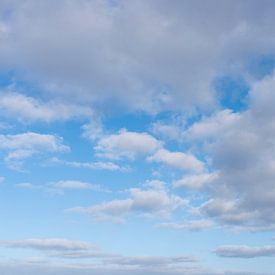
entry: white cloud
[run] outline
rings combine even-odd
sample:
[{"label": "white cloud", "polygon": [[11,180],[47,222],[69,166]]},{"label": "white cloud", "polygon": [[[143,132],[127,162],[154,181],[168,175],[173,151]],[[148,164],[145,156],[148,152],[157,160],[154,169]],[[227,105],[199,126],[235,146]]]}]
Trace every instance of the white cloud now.
[{"label": "white cloud", "polygon": [[15,185],[17,188],[35,190],[40,190],[56,194],[62,194],[67,190],[90,190],[100,192],[109,192],[109,191],[101,186],[102,185],[76,180],[59,180],[61,181],[51,182],[47,183],[43,185],[27,183],[28,182],[22,183],[20,183]]},{"label": "white cloud", "polygon": [[168,139],[180,141],[182,137],[182,134],[183,130],[177,125],[169,124],[161,122],[155,122],[154,124],[153,122],[152,128],[151,130],[154,134],[159,135],[162,137],[168,138]]},{"label": "white cloud", "polygon": [[100,119],[94,115],[89,123],[85,124],[82,128],[83,130],[83,136],[92,141],[94,141],[100,138],[104,135],[104,129],[102,123]]},{"label": "white cloud", "polygon": [[[191,264],[196,264],[198,260],[194,256],[188,255],[160,256],[149,255],[147,256],[125,256],[120,254],[108,253],[101,250],[89,242],[63,239],[27,239],[23,240],[4,240],[0,241],[0,248],[17,249],[29,249],[41,252],[42,256],[31,257],[22,255],[12,261],[2,261],[0,264],[0,271],[3,272],[3,267],[6,263],[11,268],[19,266],[23,263],[30,267],[33,263],[36,267],[44,267],[44,270],[49,270],[59,274],[67,274],[67,271],[74,274],[79,274],[78,271],[82,274],[110,274],[118,274],[116,271],[120,274],[139,274],[139,271],[143,271],[148,270],[148,274],[159,274],[160,271],[165,271],[165,274],[171,274],[171,271],[179,275],[178,271],[182,271],[186,266],[190,272]],[[84,261],[86,259],[93,262],[90,264]],[[30,269],[28,274],[34,274]],[[195,265],[193,270],[196,270]],[[38,274],[45,274],[40,272]]]},{"label": "white cloud", "polygon": [[44,134],[40,134],[32,132],[21,133],[23,134],[9,135],[0,135],[0,150],[6,152],[5,160],[10,167],[16,168],[20,167],[24,159],[29,158],[35,154],[51,152],[51,153],[58,152],[65,152],[69,150],[69,147],[63,144],[62,138],[52,135]]},{"label": "white cloud", "polygon": [[180,208],[188,206],[187,200],[184,200],[178,196],[168,193],[164,186],[160,188],[161,182],[151,184],[147,182],[148,188],[144,189],[134,188],[127,190],[130,196],[125,199],[116,200],[112,200],[108,202],[104,202],[90,207],[77,207],[67,210],[71,212],[85,213],[90,215],[97,220],[108,220],[112,221],[119,222],[123,221],[128,215],[133,214],[141,214],[145,216],[151,217],[155,217],[166,218],[170,216],[172,212]]},{"label": "white cloud", "polygon": [[55,152],[60,152],[67,151],[68,147],[62,144],[62,139],[59,137],[51,135],[34,133],[35,132],[27,132],[25,133],[13,135],[0,135],[0,140],[1,142],[0,149],[5,150],[47,150]]},{"label": "white cloud", "polygon": [[190,140],[198,140],[206,142],[209,139],[216,139],[225,134],[228,129],[233,126],[239,120],[241,116],[237,113],[233,113],[233,111],[228,109],[217,111],[217,112],[208,117],[204,117],[200,120],[189,127],[183,134],[182,138]]},{"label": "white cloud", "polygon": [[204,164],[194,156],[191,154],[180,152],[171,152],[165,149],[159,149],[159,150],[147,159],[151,161],[163,163],[169,166],[180,169],[189,171],[193,171],[200,172],[204,170]]},{"label": "white cloud", "polygon": [[118,171],[125,172],[129,171],[130,168],[118,165],[118,164],[111,162],[104,162],[100,161],[92,162],[87,162],[69,161],[61,160],[55,157],[55,158],[50,159],[50,163],[57,164],[59,164],[75,168],[83,168],[95,170],[101,170]]},{"label": "white cloud", "polygon": [[69,103],[54,101],[50,101],[45,103],[38,100],[29,96],[24,95],[19,93],[6,91],[2,91],[0,94],[0,111],[3,116],[9,117],[13,117],[19,120],[24,121],[30,122],[37,121],[43,121],[50,122],[58,120],[64,120],[69,119],[74,117],[78,117],[82,116],[87,117],[91,116],[92,112],[90,108],[84,106],[76,105]]},{"label": "white cloud", "polygon": [[74,250],[78,251],[87,250],[95,247],[91,244],[86,242],[63,239],[55,238],[53,239],[35,239],[13,240],[0,240],[0,247],[13,248],[34,249],[44,251],[42,250],[64,251],[74,251]]},{"label": "white cloud", "polygon": [[176,188],[183,188],[200,189],[204,187],[207,187],[208,184],[210,184],[215,181],[218,180],[218,176],[219,176],[217,172],[212,172],[214,173],[208,173],[193,175],[188,175],[179,180],[177,180],[173,182],[173,186]]},{"label": "white cloud", "polygon": [[107,136],[101,138],[95,147],[98,156],[113,159],[119,159],[123,158],[130,159],[134,159],[140,155],[147,155],[153,152],[162,145],[160,142],[152,136],[146,133],[130,132],[124,129],[121,129],[118,134],[114,134]]}]

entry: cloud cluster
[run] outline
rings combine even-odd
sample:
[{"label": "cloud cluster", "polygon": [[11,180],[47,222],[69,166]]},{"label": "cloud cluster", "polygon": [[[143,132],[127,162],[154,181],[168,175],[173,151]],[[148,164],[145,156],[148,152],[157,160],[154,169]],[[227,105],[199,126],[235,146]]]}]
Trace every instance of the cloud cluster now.
[{"label": "cloud cluster", "polygon": [[263,4],[256,1],[233,2],[212,0],[206,3],[202,1],[183,2],[176,0],[171,4],[164,1],[146,0],[129,2],[124,0],[114,1],[76,1],[70,2],[63,0],[55,4],[33,1],[4,1],[1,6],[0,38],[1,40],[0,55],[2,61],[1,69],[11,68],[24,73],[24,77],[41,86],[52,95],[58,94],[82,102],[93,102],[100,106],[105,102],[114,105],[151,112],[189,108],[196,106],[207,106],[215,102],[215,95],[212,91],[211,83],[218,74],[234,71],[241,72],[250,58],[260,54],[273,54],[273,32],[274,18],[272,11],[275,3],[265,0]]},{"label": "cloud cluster", "polygon": [[271,209],[274,207],[275,195],[274,175],[275,171],[274,166],[275,161],[274,154],[275,148],[273,138],[275,131],[273,120],[274,120],[274,113],[270,107],[270,102],[274,102],[274,75],[257,82],[249,93],[250,100],[249,109],[238,115],[238,119],[232,124],[228,125],[225,131],[221,134],[215,136],[215,141],[212,145],[211,152],[212,156],[213,168],[219,171],[219,176],[211,191],[212,197],[203,207],[204,211],[214,218],[217,218],[225,224],[230,225],[249,228],[252,230],[272,229],[275,225],[275,216]]},{"label": "cloud cluster", "polygon": [[[106,268],[114,270],[123,269],[121,270],[135,271],[147,269],[154,271],[156,271],[160,268],[176,270],[184,268],[186,264],[193,264],[197,262],[196,258],[190,255],[168,256],[125,256],[118,254],[107,253],[102,251],[94,245],[88,242],[64,239],[25,239],[21,240],[0,240],[0,247],[12,249],[28,249],[42,252],[44,255],[44,262],[51,266],[51,260],[57,260],[57,262],[61,260],[63,264],[71,263],[81,269],[90,266],[80,261],[87,260],[92,263],[102,271]],[[70,269],[75,269],[71,265]],[[28,261],[27,257],[24,261]],[[63,261],[68,261],[67,263]]]}]

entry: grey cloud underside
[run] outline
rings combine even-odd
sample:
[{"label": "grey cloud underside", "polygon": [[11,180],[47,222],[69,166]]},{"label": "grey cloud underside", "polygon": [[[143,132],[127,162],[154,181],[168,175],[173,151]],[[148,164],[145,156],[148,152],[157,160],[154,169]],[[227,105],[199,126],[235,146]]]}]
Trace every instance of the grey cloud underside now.
[{"label": "grey cloud underside", "polygon": [[49,97],[63,95],[68,100],[72,97],[79,102],[94,102],[99,107],[110,101],[131,110],[141,109],[150,112],[161,110],[191,108],[195,106],[208,106],[216,101],[211,85],[214,78],[221,72],[225,73],[234,70],[240,72],[251,57],[257,54],[273,54],[274,18],[272,11],[275,4],[271,1],[242,1],[234,4],[230,1],[176,1],[171,2],[151,0],[147,1],[116,1],[116,5],[110,5],[110,1],[69,1],[63,0],[56,3],[37,1],[4,1],[1,5],[0,37],[1,41],[0,53],[3,69],[10,68],[23,72],[26,78],[42,87]]},{"label": "grey cloud underside", "polygon": [[269,246],[255,247],[243,245],[230,245],[226,246],[223,246],[218,248],[214,251],[217,255],[221,257],[234,258],[246,258],[267,257],[275,257],[275,246]]}]

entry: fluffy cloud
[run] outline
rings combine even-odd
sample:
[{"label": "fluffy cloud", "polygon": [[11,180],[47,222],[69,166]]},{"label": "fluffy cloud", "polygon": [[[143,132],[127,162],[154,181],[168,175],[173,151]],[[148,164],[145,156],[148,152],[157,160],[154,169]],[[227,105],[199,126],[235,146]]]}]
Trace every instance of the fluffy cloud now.
[{"label": "fluffy cloud", "polygon": [[214,173],[208,173],[193,175],[188,175],[179,180],[177,180],[173,182],[173,186],[176,188],[183,188],[200,189],[204,187],[207,187],[207,185],[213,183],[211,182],[217,181],[219,176],[218,173],[212,172]]},{"label": "fluffy cloud", "polygon": [[194,156],[191,154],[189,154],[181,152],[171,152],[165,149],[159,149],[156,153],[149,157],[148,158],[149,161],[160,162],[172,167],[184,170],[189,170],[197,172],[200,172],[204,170],[204,164]]},{"label": "fluffy cloud", "polygon": [[33,133],[35,132],[27,132],[22,134],[10,135],[0,135],[0,150],[6,152],[5,160],[10,167],[17,168],[21,166],[23,160],[30,157],[35,154],[42,153],[53,152],[51,153],[58,152],[65,152],[69,150],[69,147],[63,144],[62,138],[52,135]]},{"label": "fluffy cloud", "polygon": [[119,159],[123,158],[134,159],[140,155],[145,155],[149,154],[153,152],[160,147],[161,143],[156,139],[152,136],[146,133],[130,132],[122,128],[118,134],[114,134],[107,136],[105,136],[100,139],[95,147],[98,156],[113,159]]},{"label": "fluffy cloud", "polygon": [[204,142],[215,139],[225,134],[227,130],[234,126],[236,122],[240,119],[241,115],[237,113],[232,113],[234,112],[230,110],[226,109],[217,112],[208,117],[204,117],[200,120],[191,125],[187,130],[183,132],[182,138],[187,139],[191,141],[202,141]]},{"label": "fluffy cloud", "polygon": [[97,220],[108,220],[118,222],[123,221],[125,217],[131,214],[141,214],[150,217],[160,217],[164,218],[170,215],[174,211],[180,208],[187,206],[188,202],[177,196],[169,193],[164,187],[160,188],[158,181],[158,185],[153,185],[149,184],[150,187],[145,189],[133,188],[128,190],[129,194],[130,194],[129,198],[118,200],[113,200],[108,202],[104,202],[90,207],[77,207],[67,210],[71,212],[85,213],[90,215]]},{"label": "fluffy cloud", "polygon": [[255,247],[244,245],[230,245],[226,246],[223,246],[218,248],[214,251],[217,255],[221,257],[236,258],[245,258],[266,257],[275,257],[275,246],[265,246]]},{"label": "fluffy cloud", "polygon": [[[260,230],[270,230],[275,228],[275,216],[271,209],[274,207],[275,195],[274,182],[275,164],[274,154],[275,146],[272,138],[275,132],[273,120],[275,114],[270,105],[274,100],[274,94],[273,92],[275,75],[271,75],[259,81],[255,82],[248,94],[248,106],[246,110],[238,113],[233,113],[227,110],[220,111],[207,118],[203,117],[201,121],[197,121],[186,129],[183,135],[187,137],[186,143],[188,144],[192,140],[191,146],[209,159],[207,165],[215,172],[202,174],[198,173],[194,175],[186,175],[180,180],[174,182],[174,187],[180,187],[197,188],[206,187],[209,200],[200,207],[201,213],[205,213],[216,220],[227,226],[232,226],[239,229]],[[199,146],[203,140],[205,146]]]},{"label": "fluffy cloud", "polygon": [[7,92],[5,91],[0,93],[0,111],[2,116],[10,117],[14,117],[22,121],[44,121],[49,122],[59,120],[63,120],[75,117],[84,116],[91,116],[92,112],[90,108],[84,106],[80,106],[74,105],[70,103],[64,103],[56,101],[52,101],[45,103],[43,103],[31,97],[21,94],[13,92]]}]

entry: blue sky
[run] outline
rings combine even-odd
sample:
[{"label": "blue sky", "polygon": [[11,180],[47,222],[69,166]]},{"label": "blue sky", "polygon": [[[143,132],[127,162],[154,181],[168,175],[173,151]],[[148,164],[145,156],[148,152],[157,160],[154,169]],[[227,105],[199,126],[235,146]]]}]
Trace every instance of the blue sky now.
[{"label": "blue sky", "polygon": [[92,275],[123,274],[131,275],[222,274],[274,274],[275,240],[275,182],[274,104],[275,94],[274,2],[266,0],[239,1],[119,0],[38,1],[32,0],[4,1],[0,2],[0,220],[0,273],[5,275],[24,274]]}]

